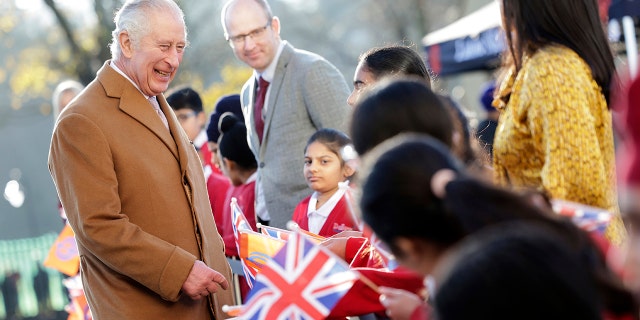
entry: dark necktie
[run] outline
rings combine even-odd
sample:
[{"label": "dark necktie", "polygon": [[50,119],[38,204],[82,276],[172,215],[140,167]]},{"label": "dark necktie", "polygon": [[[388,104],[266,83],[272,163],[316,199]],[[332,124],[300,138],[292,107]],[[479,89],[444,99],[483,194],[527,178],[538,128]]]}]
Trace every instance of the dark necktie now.
[{"label": "dark necktie", "polygon": [[266,93],[269,85],[269,83],[261,77],[259,77],[258,86],[256,93],[254,105],[254,113],[255,129],[261,144],[262,142],[264,127],[263,107],[265,102]]}]

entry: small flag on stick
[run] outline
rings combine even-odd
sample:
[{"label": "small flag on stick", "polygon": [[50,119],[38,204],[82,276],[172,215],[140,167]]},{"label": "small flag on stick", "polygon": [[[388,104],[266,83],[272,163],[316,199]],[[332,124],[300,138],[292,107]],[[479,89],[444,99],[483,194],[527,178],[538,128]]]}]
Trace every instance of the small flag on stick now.
[{"label": "small flag on stick", "polygon": [[73,276],[79,273],[79,262],[80,260],[76,242],[74,237],[74,233],[69,224],[65,224],[65,226],[50,249],[48,255],[44,261],[43,264],[48,267],[53,268],[69,276]]},{"label": "small flag on stick", "polygon": [[603,235],[612,217],[612,213],[607,210],[578,203],[562,200],[555,199],[551,201],[553,209],[557,214],[571,218],[576,225],[586,231],[590,232],[594,231]]},{"label": "small flag on stick", "polygon": [[300,233],[296,232],[292,234],[287,243],[272,259],[268,260],[256,277],[256,281],[247,298],[247,302],[243,307],[239,318],[246,319],[324,319],[349,289],[357,278],[357,274],[349,270],[348,266],[341,260]]}]

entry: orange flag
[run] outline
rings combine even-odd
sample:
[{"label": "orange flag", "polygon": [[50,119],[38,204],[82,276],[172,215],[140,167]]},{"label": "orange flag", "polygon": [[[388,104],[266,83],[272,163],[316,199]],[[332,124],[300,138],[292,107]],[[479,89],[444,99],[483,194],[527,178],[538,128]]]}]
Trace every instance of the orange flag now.
[{"label": "orange flag", "polygon": [[242,230],[240,233],[239,245],[240,243],[239,254],[245,268],[245,275],[248,281],[251,281],[264,264],[280,250],[285,245],[286,241],[268,236],[257,232]]},{"label": "orange flag", "polygon": [[73,231],[67,223],[52,246],[43,264],[48,267],[56,269],[64,273],[69,276],[73,276],[79,273],[79,256]]},{"label": "orange flag", "polygon": [[66,320],[88,320],[92,319],[91,311],[90,310],[85,296],[81,293],[79,296],[72,297],[71,302],[68,306],[67,311],[69,314]]}]

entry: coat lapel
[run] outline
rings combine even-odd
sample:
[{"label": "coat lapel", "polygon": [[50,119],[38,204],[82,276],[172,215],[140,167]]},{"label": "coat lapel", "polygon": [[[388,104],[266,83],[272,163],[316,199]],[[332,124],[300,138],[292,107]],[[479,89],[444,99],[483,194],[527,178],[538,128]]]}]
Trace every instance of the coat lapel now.
[{"label": "coat lapel", "polygon": [[[173,147],[177,148],[175,152],[172,150],[177,156],[179,160],[181,171],[183,174],[187,171],[188,163],[188,153],[189,148],[194,148],[186,135],[179,122],[179,121],[163,95],[158,95],[156,97],[161,109],[166,117],[169,125],[171,142]],[[161,123],[163,132],[167,132],[166,128]]]},{"label": "coat lapel", "polygon": [[255,127],[254,108],[253,109],[254,102],[256,85],[256,81],[253,75],[245,84],[243,87],[241,100],[243,112],[245,119],[245,126],[246,124],[249,140],[250,147],[256,154],[258,151],[260,146],[258,137],[255,131]]},{"label": "coat lapel", "polygon": [[[271,122],[277,106],[276,102],[277,102],[284,80],[289,62],[293,55],[294,51],[293,47],[290,44],[286,43],[277,62],[275,74],[272,83],[270,84],[270,88],[267,106],[267,113],[265,117],[264,137],[266,137],[269,131]],[[264,138],[260,150],[261,155],[267,142]]]},{"label": "coat lapel", "polygon": [[123,79],[121,75],[109,66],[110,61],[107,61],[103,67],[98,73],[98,77],[109,97],[120,99],[119,109],[142,124],[155,134],[167,147],[178,160],[179,158],[178,150],[172,136],[176,131],[176,118],[170,110],[164,98],[158,100],[164,113],[168,120],[171,132],[168,131],[150,104],[136,87],[127,80]]}]

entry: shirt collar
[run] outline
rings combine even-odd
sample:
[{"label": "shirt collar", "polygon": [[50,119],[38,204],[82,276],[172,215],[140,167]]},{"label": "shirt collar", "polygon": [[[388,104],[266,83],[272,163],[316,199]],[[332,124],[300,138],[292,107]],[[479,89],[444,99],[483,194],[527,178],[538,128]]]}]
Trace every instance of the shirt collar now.
[{"label": "shirt collar", "polygon": [[324,205],[318,209],[316,208],[318,195],[316,191],[313,193],[310,199],[307,212],[307,216],[309,216],[313,213],[317,214],[326,218],[328,217],[335,207],[347,190],[340,187],[329,199]]},{"label": "shirt collar", "polygon": [[283,50],[285,45],[286,45],[287,41],[283,40],[282,40],[277,50],[276,54],[274,58],[270,64],[261,74],[254,70],[254,76],[257,82],[260,76],[261,77],[270,83],[272,82],[275,76],[275,72],[277,65],[278,61]]},{"label": "shirt collar", "polygon": [[257,171],[255,171],[245,182],[244,184],[247,184],[252,182],[257,181]]},{"label": "shirt collar", "polygon": [[202,148],[201,147],[208,142],[208,137],[205,130],[201,130],[197,137],[193,140],[193,144],[198,148]]},{"label": "shirt collar", "polygon": [[127,75],[116,65],[114,61],[111,61],[110,63],[110,67],[112,68],[117,72],[124,77],[130,82],[134,85],[134,87],[138,89],[138,90],[145,98],[147,100],[151,97],[149,96],[148,96],[142,92],[138,85]]}]

